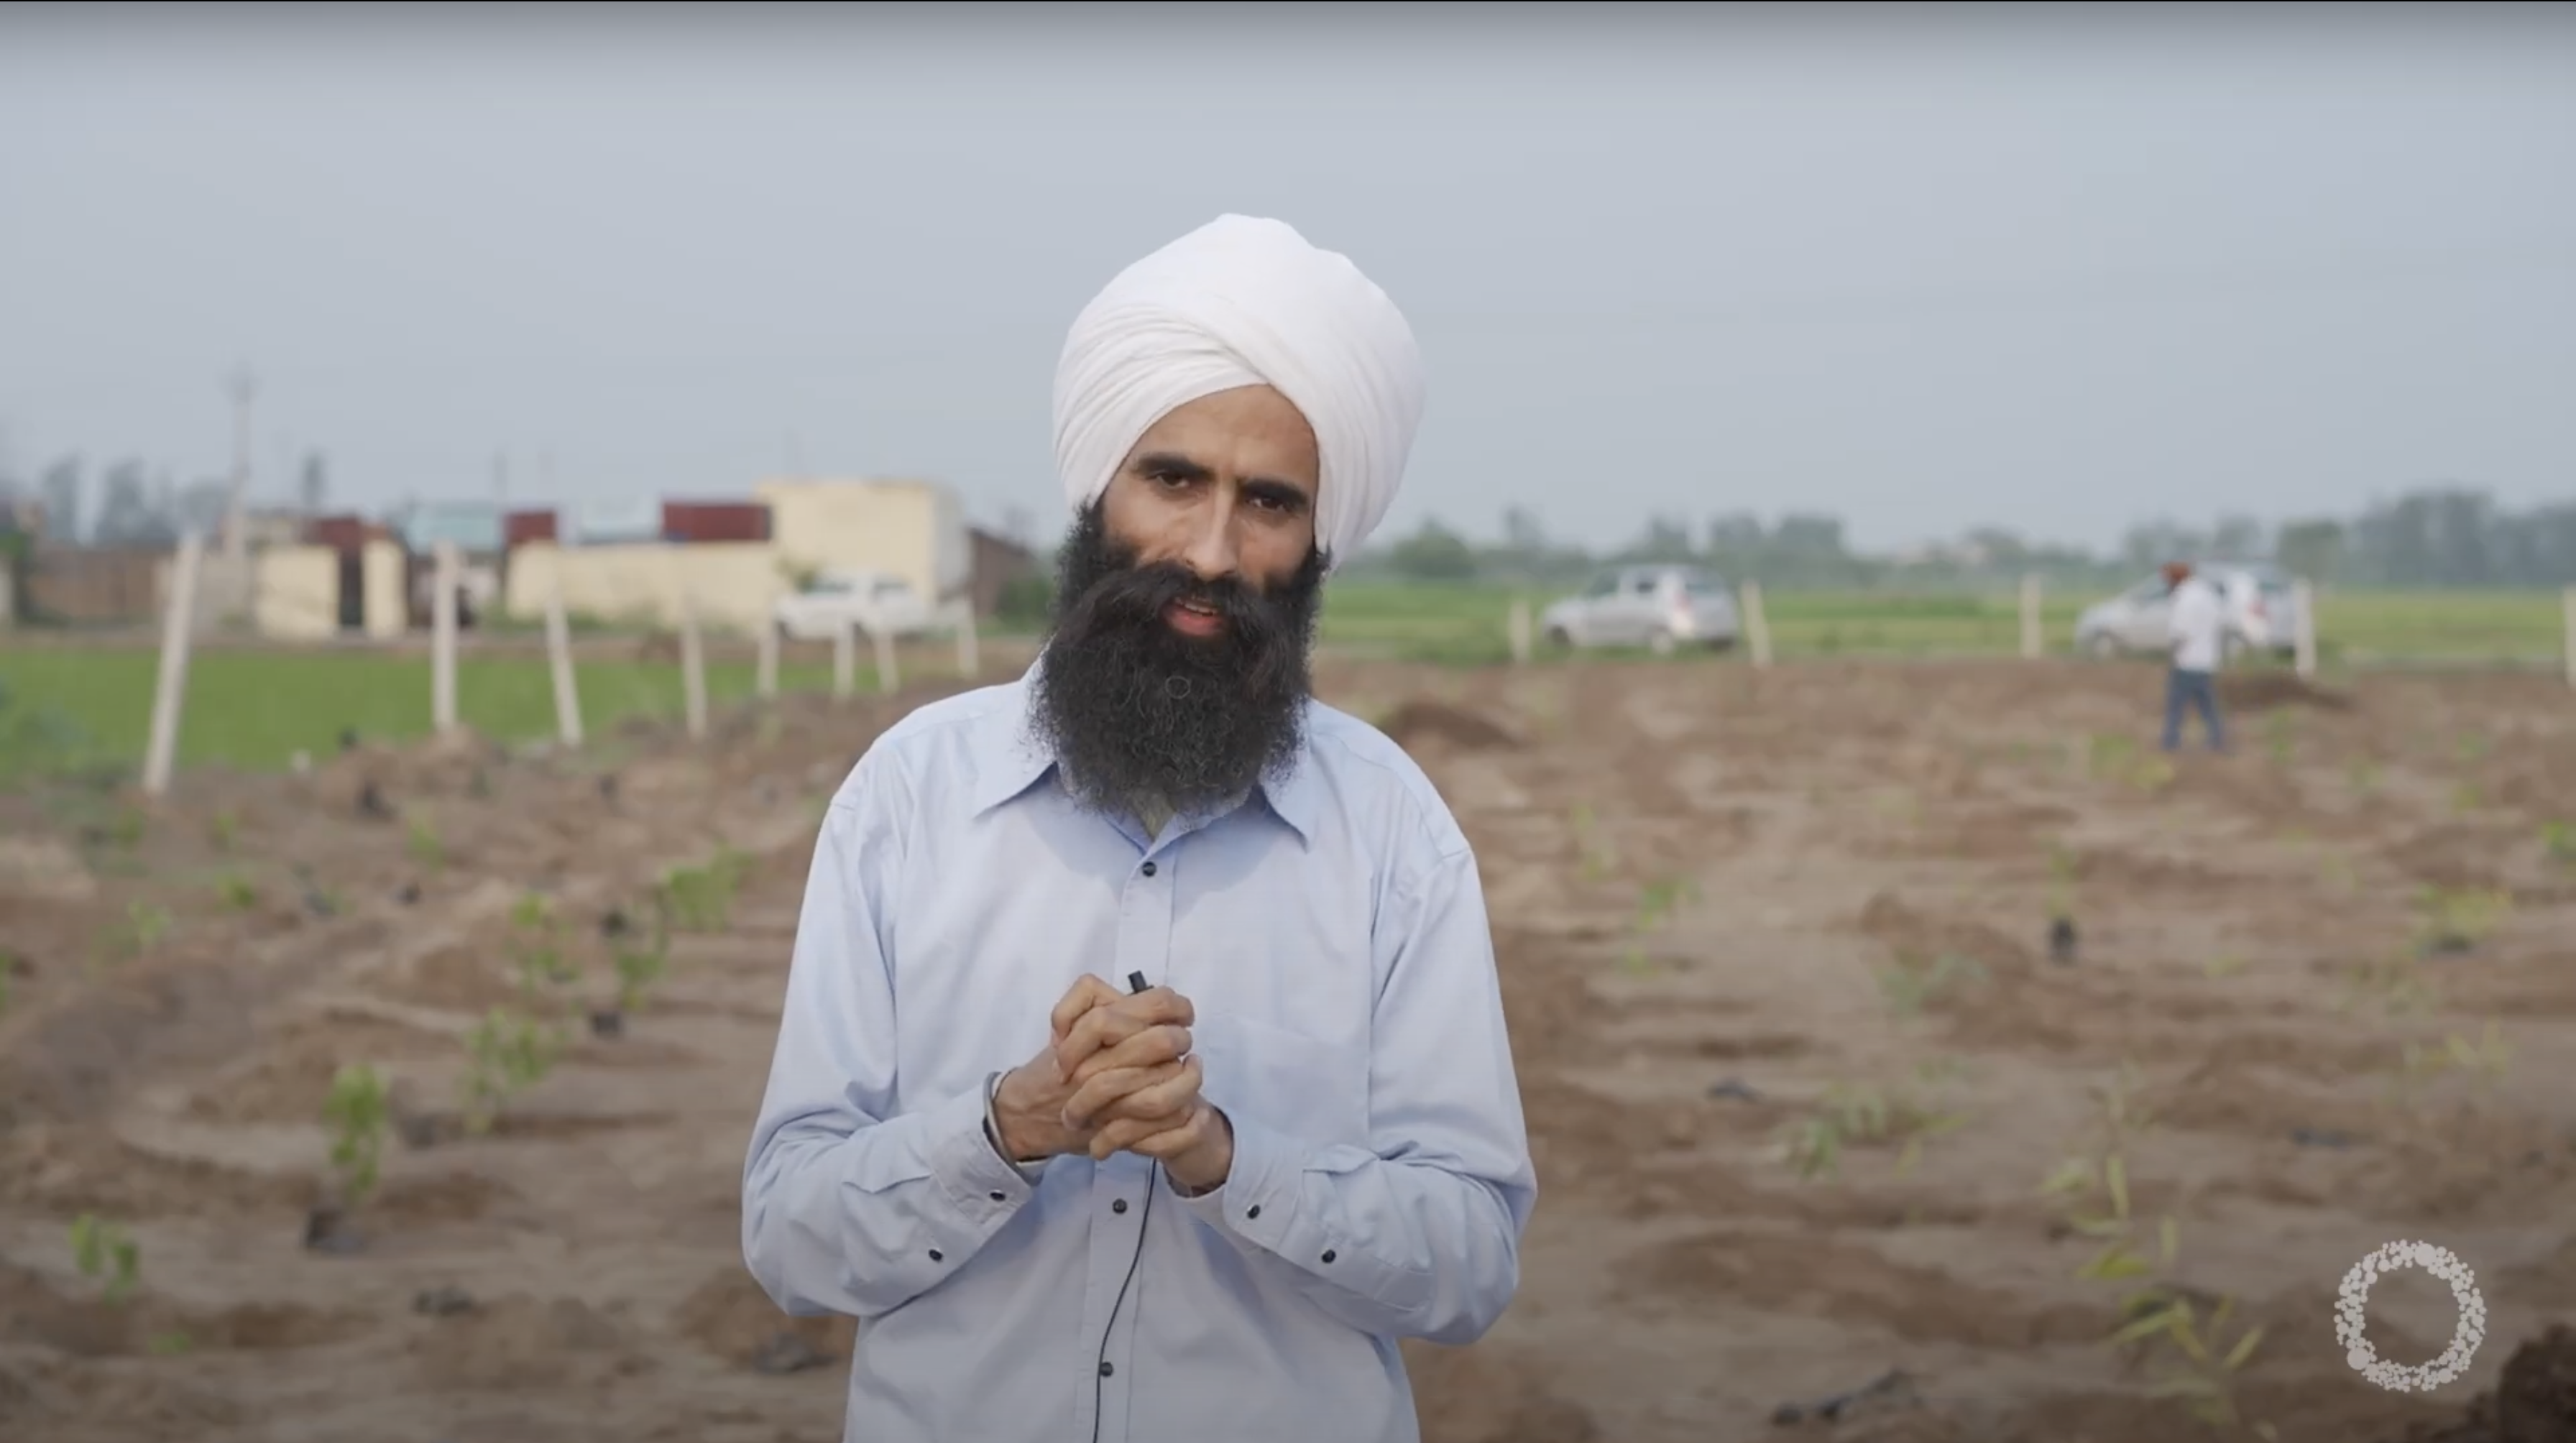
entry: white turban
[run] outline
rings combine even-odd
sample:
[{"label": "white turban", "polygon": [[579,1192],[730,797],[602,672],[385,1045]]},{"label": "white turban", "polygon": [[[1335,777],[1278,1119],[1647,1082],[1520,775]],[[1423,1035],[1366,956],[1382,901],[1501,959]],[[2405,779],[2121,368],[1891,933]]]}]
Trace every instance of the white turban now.
[{"label": "white turban", "polygon": [[1321,459],[1315,535],[1330,567],[1348,560],[1381,521],[1398,487],[1426,400],[1422,361],[1414,336],[1395,304],[1344,256],[1314,247],[1284,222],[1228,214],[1133,264],[1111,281],[1075,320],[1060,359],[1054,391],[1054,452],[1069,504],[1078,512],[1099,498],[1144,432],[1181,405],[1221,391],[1267,383],[1302,412],[1315,434]]}]

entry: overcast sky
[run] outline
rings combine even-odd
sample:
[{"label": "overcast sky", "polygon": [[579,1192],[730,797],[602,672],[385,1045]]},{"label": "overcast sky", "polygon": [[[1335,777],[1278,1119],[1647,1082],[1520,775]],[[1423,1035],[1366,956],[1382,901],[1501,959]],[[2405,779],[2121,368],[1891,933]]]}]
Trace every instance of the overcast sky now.
[{"label": "overcast sky", "polygon": [[1354,259],[1408,310],[1431,365],[1431,410],[1384,540],[1432,513],[1479,534],[1519,503],[1559,534],[1599,544],[1635,535],[1648,512],[1833,510],[1867,546],[1914,544],[1987,522],[2100,546],[2143,517],[2344,513],[2405,487],[2456,479],[2518,503],[2576,497],[2576,13],[2546,6],[2520,19],[2331,6],[2229,17],[1734,12],[1295,6],[1295,24],[1116,9],[920,6],[816,21],[757,11],[335,20],[213,5],[191,16],[102,19],[51,6],[0,10],[0,425],[22,473],[65,451],[219,475],[232,446],[221,375],[239,357],[258,370],[258,486],[287,497],[281,454],[323,448],[342,502],[488,496],[505,453],[513,500],[732,495],[777,472],[938,476],[991,521],[1018,505],[1047,532],[1063,514],[1047,445],[1052,363],[1072,315],[1119,266],[1227,209],[1278,216]]}]

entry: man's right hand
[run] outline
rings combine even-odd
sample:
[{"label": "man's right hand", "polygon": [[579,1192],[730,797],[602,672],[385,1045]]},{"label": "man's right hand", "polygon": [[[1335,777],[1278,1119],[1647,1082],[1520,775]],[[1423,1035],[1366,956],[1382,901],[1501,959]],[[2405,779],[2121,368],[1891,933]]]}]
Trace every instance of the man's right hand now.
[{"label": "man's right hand", "polygon": [[[1067,1120],[1068,1109],[1107,1062],[1120,1063],[1119,1075],[1090,1086],[1082,1100],[1091,1111],[1136,1088],[1158,1083],[1180,1072],[1179,1056],[1188,1050],[1189,1003],[1161,988],[1130,997],[1095,975],[1081,977],[1051,1012],[1049,1043],[1035,1056],[1003,1077],[993,1103],[1001,1150],[1015,1161],[1032,1162],[1062,1154],[1087,1154],[1098,1119],[1085,1115],[1078,1125]],[[1079,1078],[1064,1065],[1069,1054],[1096,1065],[1083,1067]],[[1119,1017],[1094,1019],[1087,1027],[1084,1020],[1100,1009],[1115,1009]]]}]

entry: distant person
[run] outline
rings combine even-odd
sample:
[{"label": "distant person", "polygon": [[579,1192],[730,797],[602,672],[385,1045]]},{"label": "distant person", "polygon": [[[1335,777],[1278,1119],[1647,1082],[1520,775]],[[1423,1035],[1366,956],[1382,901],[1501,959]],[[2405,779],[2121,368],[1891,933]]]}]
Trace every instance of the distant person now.
[{"label": "distant person", "polygon": [[2211,751],[2225,751],[2224,731],[2216,700],[2215,675],[2221,665],[2230,624],[2230,604],[2215,584],[2197,575],[2186,563],[2170,562],[2162,569],[2169,589],[2169,633],[2171,654],[2162,745],[2168,753],[2179,749],[2186,708],[2198,710]]},{"label": "distant person", "polygon": [[923,706],[884,733],[855,765],[823,819],[800,916],[775,1058],[745,1163],[742,1228],[748,1269],[788,1312],[860,1319],[843,1435],[854,1443],[1412,1443],[1420,1436],[1399,1339],[1465,1344],[1484,1334],[1513,1296],[1535,1185],[1475,855],[1427,778],[1387,736],[1310,696],[1309,653],[1324,575],[1355,553],[1393,501],[1424,403],[1421,362],[1407,321],[1352,264],[1275,221],[1226,216],[1124,270],[1075,320],[1055,377],[1054,457],[1074,515],[1045,649],[1024,678]]}]

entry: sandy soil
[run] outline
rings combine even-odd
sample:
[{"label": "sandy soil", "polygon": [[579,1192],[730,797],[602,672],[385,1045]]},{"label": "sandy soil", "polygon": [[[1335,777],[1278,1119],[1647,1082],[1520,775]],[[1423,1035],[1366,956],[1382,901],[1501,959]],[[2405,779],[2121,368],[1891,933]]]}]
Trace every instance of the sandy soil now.
[{"label": "sandy soil", "polygon": [[[1426,1436],[1438,1443],[1781,1439],[1884,1443],[2160,1443],[2219,1434],[2152,1389],[2184,1356],[2169,1340],[2111,1349],[2123,1292],[2156,1282],[2265,1331],[2226,1387],[2239,1415],[2287,1443],[2565,1443],[2576,1438],[2576,1336],[2542,1333],[2576,1306],[2576,864],[2550,855],[2544,824],[2576,818],[2576,699],[2537,677],[2372,678],[2340,697],[2253,677],[2233,691],[2236,755],[2153,755],[2157,676],[2133,668],[1879,663],[1779,668],[1591,664],[1483,674],[1364,664],[1328,669],[1326,695],[1387,727],[1422,759],[1479,847],[1544,1187],[1518,1302],[1484,1344],[1415,1354]],[[345,754],[298,778],[195,777],[139,827],[121,797],[71,788],[0,800],[0,945],[17,958],[0,1027],[0,1438],[37,1440],[834,1440],[849,1325],[782,1319],[739,1265],[736,1196],[818,803],[870,736],[923,691],[892,701],[795,699],[769,722],[732,715],[704,748],[639,728],[580,762],[464,744]],[[529,887],[552,896],[586,1007],[607,1002],[608,914],[634,918],[663,869],[701,863],[722,843],[751,859],[726,928],[677,940],[670,975],[616,1037],[586,1036],[482,1137],[456,1127],[464,1034],[512,993],[513,907]],[[2472,1369],[2428,1400],[2378,1390],[2347,1367],[2334,1327],[2337,1282],[2363,1255],[2400,1238],[2438,1242],[2475,1267],[2489,1320]],[[308,1247],[326,1173],[322,1097],[350,1061],[393,1077],[399,1123],[378,1196]],[[2077,1276],[2102,1247],[2040,1183],[2066,1159],[2101,1155],[2107,1096],[2129,1099],[2119,1154],[2144,1259],[2174,1218],[2172,1262],[2126,1282]],[[2450,1295],[2421,1271],[2377,1285],[2369,1336],[2383,1359],[2421,1364],[2451,1336]],[[140,1247],[140,1287],[117,1305],[76,1268],[68,1229],[84,1213],[121,1225]]]}]

